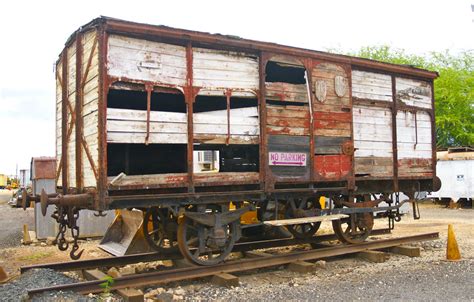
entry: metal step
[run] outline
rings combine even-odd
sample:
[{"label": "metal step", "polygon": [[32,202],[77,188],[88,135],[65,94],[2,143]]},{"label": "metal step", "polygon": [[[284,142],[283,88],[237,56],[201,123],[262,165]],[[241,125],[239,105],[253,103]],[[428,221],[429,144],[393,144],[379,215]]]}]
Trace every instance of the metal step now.
[{"label": "metal step", "polygon": [[344,214],[334,214],[332,215],[316,216],[290,219],[274,220],[264,221],[264,224],[267,225],[275,226],[294,225],[301,224],[318,222],[327,221],[338,220],[344,218],[349,217],[348,215]]}]

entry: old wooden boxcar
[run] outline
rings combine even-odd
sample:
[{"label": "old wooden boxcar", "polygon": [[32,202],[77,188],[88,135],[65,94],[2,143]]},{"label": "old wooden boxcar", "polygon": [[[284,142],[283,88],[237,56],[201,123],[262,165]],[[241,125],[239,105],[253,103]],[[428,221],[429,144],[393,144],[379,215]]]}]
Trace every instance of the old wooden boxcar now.
[{"label": "old wooden boxcar", "polygon": [[[397,192],[403,192],[410,196],[416,191],[432,191],[439,187],[435,174],[436,167],[433,84],[438,73],[411,67],[227,36],[137,23],[101,17],[78,29],[69,39],[56,64],[56,129],[57,185],[61,194],[57,196],[43,196],[43,205],[55,204],[60,208],[88,209],[135,208],[154,209],[150,219],[159,224],[167,221],[178,225],[197,224],[206,227],[210,236],[203,239],[200,231],[193,234],[208,248],[227,248],[227,242],[240,237],[240,226],[234,228],[235,216],[257,209],[260,223],[265,221],[265,211],[275,211],[271,219],[290,218],[289,227],[295,234],[312,233],[321,220],[332,220],[341,234],[341,224],[347,224],[352,237],[343,232],[342,237],[350,242],[357,239],[357,228],[366,235],[373,223],[369,214],[382,199],[394,206],[384,209],[392,219],[398,203]],[[170,241],[193,235],[184,225]],[[315,199],[321,196],[329,197],[330,205],[325,210]],[[214,263],[215,256],[203,259],[191,256],[192,260],[203,264]],[[72,213],[64,209],[63,220],[74,219]],[[186,240],[181,239],[180,250],[186,255]],[[291,219],[307,218],[303,227]],[[235,204],[236,210],[228,210],[231,201]]]}]

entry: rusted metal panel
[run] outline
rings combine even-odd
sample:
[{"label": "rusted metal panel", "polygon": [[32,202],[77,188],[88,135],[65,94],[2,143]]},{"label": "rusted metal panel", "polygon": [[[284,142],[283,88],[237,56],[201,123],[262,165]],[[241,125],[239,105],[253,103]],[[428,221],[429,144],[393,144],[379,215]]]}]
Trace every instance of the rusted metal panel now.
[{"label": "rusted metal panel", "polygon": [[[34,157],[33,159],[32,157],[31,168],[31,179],[35,180],[38,179],[55,179],[56,177],[56,158],[52,157]],[[50,193],[54,193],[56,192],[52,192]]]}]

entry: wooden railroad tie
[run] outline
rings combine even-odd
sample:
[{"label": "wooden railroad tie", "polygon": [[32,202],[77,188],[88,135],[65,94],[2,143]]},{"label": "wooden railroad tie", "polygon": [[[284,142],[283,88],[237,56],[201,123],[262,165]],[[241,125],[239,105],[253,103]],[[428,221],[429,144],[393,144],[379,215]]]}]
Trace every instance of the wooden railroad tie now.
[{"label": "wooden railroad tie", "polygon": [[211,282],[216,285],[227,287],[231,287],[231,286],[235,287],[239,286],[239,277],[226,273],[219,273],[221,274],[217,274],[212,277]]},{"label": "wooden railroad tie", "polygon": [[356,254],[358,258],[361,258],[370,262],[378,263],[382,263],[388,260],[390,256],[389,254],[384,252],[371,250],[366,250],[368,251],[359,252]]},{"label": "wooden railroad tie", "polygon": [[[140,290],[135,289],[131,288],[127,288],[123,289],[117,289],[116,292],[123,298],[125,302],[143,302],[144,300],[144,295],[142,291]],[[97,269],[92,269],[94,270],[85,270],[83,271],[83,275],[85,279],[90,281],[93,280],[103,280],[105,281],[108,275]]]}]

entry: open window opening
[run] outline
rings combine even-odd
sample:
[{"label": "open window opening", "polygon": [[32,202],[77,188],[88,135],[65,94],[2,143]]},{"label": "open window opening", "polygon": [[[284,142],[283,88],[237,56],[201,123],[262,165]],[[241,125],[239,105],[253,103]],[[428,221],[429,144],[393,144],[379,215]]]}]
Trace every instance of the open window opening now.
[{"label": "open window opening", "polygon": [[293,84],[306,84],[305,75],[305,68],[302,66],[298,66],[284,63],[280,62],[270,61],[266,64],[266,73],[265,82],[279,82]]},{"label": "open window opening", "polygon": [[173,173],[187,173],[187,110],[184,96],[181,92],[168,89],[155,88],[150,93],[150,111],[148,115],[148,92],[143,90],[125,90],[111,89],[108,94],[107,103],[107,176],[114,176],[124,173],[128,175],[143,175]]},{"label": "open window opening", "polygon": [[195,145],[194,148],[195,155],[194,156],[194,168],[195,172],[259,172],[259,145]]},{"label": "open window opening", "polygon": [[108,155],[107,158],[108,176],[115,176],[124,173],[127,175],[145,175],[171,173],[185,173],[187,170],[187,146],[183,144],[151,144],[147,145],[143,144],[114,144],[108,143],[107,148]]},{"label": "open window opening", "polygon": [[212,172],[258,172],[259,168],[259,135],[260,129],[258,115],[258,100],[253,98],[218,96],[207,96],[201,95],[196,98],[194,105],[194,166],[193,168],[195,173]]}]

